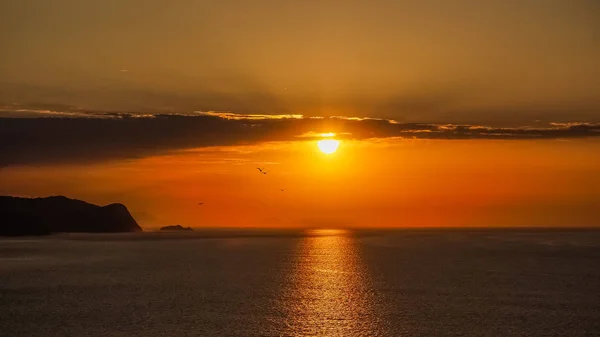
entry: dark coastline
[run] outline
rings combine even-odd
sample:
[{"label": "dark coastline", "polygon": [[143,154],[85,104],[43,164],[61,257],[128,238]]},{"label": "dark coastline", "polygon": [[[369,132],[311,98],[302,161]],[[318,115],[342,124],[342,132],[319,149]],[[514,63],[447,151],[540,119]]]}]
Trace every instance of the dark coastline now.
[{"label": "dark coastline", "polygon": [[34,236],[68,232],[81,233],[110,233],[133,232],[142,230],[130,213],[125,205],[116,203],[103,206],[94,205],[80,200],[72,199],[62,196],[54,196],[43,198],[26,198],[7,196],[0,196],[0,236]]}]

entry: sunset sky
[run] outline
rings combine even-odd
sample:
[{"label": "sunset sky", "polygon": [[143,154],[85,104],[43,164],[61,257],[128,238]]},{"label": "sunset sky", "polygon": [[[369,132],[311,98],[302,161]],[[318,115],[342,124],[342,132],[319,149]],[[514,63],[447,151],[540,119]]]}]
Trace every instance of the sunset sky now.
[{"label": "sunset sky", "polygon": [[[38,196],[63,195],[99,204],[123,202],[142,226],[148,229],[166,225],[232,227],[553,226],[600,226],[600,2],[593,0],[448,1],[444,0],[311,1],[83,0],[9,0],[0,2],[0,195]],[[319,150],[316,142],[325,138],[340,140],[338,150],[330,155]]]}]

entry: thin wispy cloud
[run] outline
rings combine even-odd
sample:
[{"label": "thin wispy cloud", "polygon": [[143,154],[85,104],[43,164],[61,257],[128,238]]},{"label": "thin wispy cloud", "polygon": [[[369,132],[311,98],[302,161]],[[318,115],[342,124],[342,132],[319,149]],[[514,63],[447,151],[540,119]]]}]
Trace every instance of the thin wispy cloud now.
[{"label": "thin wispy cloud", "polygon": [[311,131],[298,135],[294,137],[307,139],[326,138],[333,138],[331,137],[340,138],[349,138],[353,135],[351,133],[347,132],[336,133],[332,132],[321,133],[312,131]]},{"label": "thin wispy cloud", "polygon": [[206,112],[198,111],[197,114],[201,116],[208,116],[221,118],[231,120],[257,120],[280,119],[302,119],[305,117],[300,114],[276,114],[272,115],[266,114],[239,114],[228,112],[214,112],[210,111]]}]

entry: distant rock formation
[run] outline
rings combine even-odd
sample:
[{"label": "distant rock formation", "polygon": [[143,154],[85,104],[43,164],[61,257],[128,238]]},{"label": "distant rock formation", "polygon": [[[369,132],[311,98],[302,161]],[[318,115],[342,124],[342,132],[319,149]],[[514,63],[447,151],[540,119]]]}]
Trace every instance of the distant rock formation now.
[{"label": "distant rock formation", "polygon": [[124,205],[116,203],[105,206],[100,206],[61,196],[54,196],[43,198],[25,198],[6,196],[0,196],[0,236],[45,235],[55,233],[73,232],[78,233],[110,233],[142,231],[140,227]]},{"label": "distant rock formation", "polygon": [[160,228],[161,231],[192,231],[194,230],[190,227],[183,227],[180,225],[172,225],[170,226],[165,226]]}]

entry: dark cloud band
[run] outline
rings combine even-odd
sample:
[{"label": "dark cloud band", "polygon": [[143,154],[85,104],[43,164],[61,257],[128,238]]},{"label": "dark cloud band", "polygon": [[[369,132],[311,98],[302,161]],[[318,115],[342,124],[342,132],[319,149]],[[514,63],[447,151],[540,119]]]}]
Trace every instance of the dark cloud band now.
[{"label": "dark cloud band", "polygon": [[[142,114],[100,113],[42,111],[14,112],[5,112],[1,115],[18,118],[0,118],[0,166],[65,163],[81,163],[144,157],[176,150],[200,147],[252,144],[269,141],[289,141],[319,138],[321,133],[335,132],[341,138],[354,139],[391,138],[445,139],[562,139],[600,136],[600,123],[551,123],[543,127],[523,127],[505,128],[477,125],[437,124],[425,123],[403,123],[386,119],[347,117],[306,117],[299,115],[248,115],[212,112],[199,112],[187,114],[157,115]],[[25,115],[29,118],[18,117]]]}]

